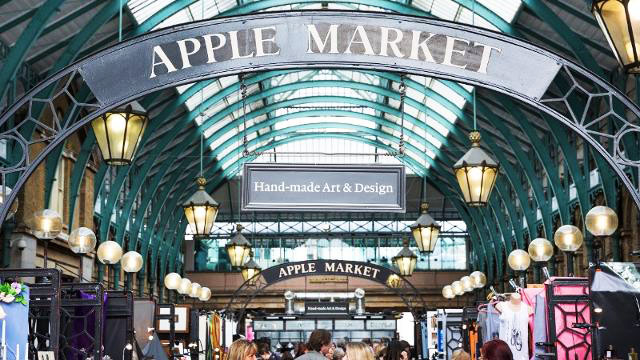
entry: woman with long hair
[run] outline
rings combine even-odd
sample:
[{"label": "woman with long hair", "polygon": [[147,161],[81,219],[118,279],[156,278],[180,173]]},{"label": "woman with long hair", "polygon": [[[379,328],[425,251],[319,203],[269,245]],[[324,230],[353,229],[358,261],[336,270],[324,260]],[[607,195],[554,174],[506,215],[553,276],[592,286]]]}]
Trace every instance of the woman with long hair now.
[{"label": "woman with long hair", "polygon": [[513,360],[513,356],[512,352],[507,343],[501,340],[497,339],[486,342],[481,349],[481,356],[482,360]]},{"label": "woman with long hair", "polygon": [[342,359],[349,360],[374,360],[374,356],[373,352],[370,347],[366,344],[361,342],[351,342],[346,344],[346,356]]},{"label": "woman with long hair", "polygon": [[232,343],[230,347],[229,352],[228,360],[256,360],[257,348],[256,344],[253,343],[244,339],[238,339]]}]

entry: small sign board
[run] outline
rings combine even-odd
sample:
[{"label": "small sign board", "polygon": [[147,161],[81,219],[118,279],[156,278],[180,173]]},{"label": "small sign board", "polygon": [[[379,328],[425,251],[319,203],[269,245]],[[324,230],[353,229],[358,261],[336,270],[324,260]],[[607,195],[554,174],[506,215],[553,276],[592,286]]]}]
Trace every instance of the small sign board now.
[{"label": "small sign board", "polygon": [[321,302],[305,302],[305,313],[308,315],[314,315],[337,314],[348,314],[349,310],[349,306],[348,302],[331,302],[323,301]]},{"label": "small sign board", "polygon": [[247,163],[242,178],[242,209],[247,211],[315,211],[368,212],[395,212],[404,213],[406,209],[405,188],[405,170],[403,165],[322,165],[266,164]]}]

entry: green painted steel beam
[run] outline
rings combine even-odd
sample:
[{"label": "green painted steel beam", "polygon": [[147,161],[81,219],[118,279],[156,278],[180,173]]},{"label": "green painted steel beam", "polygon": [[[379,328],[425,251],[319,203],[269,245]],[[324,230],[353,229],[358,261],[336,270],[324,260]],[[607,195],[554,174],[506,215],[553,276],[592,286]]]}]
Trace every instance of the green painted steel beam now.
[{"label": "green painted steel beam", "polygon": [[32,9],[25,11],[21,14],[15,17],[10,19],[2,24],[0,24],[0,33],[3,33],[11,29],[29,19],[35,14],[38,9],[37,7],[32,8]]},{"label": "green painted steel beam", "polygon": [[39,6],[37,11],[33,16],[29,24],[22,32],[20,36],[12,47],[6,59],[4,59],[2,67],[0,71],[0,96],[4,97],[4,95],[8,88],[11,81],[15,76],[28,51],[40,35],[50,17],[56,13],[56,11],[65,0],[46,0],[43,4]]}]

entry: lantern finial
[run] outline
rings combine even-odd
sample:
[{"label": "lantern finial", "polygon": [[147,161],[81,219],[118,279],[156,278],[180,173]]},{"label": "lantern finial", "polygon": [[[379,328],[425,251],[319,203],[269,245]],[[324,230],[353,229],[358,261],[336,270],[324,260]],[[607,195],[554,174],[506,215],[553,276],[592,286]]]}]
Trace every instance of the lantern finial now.
[{"label": "lantern finial", "polygon": [[429,208],[429,206],[427,202],[422,202],[420,206],[421,212],[422,213],[427,213]]},{"label": "lantern finial", "polygon": [[206,179],[203,177],[198,177],[196,180],[196,182],[200,189],[204,189],[204,187],[207,183]]},{"label": "lantern finial", "polygon": [[473,131],[469,133],[469,139],[471,142],[473,147],[474,146],[479,146],[479,144],[481,140],[481,136],[480,132],[476,131]]}]

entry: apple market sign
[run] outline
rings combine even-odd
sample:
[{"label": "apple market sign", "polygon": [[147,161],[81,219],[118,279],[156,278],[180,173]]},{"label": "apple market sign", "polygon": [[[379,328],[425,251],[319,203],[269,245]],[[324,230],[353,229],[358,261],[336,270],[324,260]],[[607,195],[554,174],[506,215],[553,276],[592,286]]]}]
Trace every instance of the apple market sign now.
[{"label": "apple market sign", "polygon": [[405,212],[405,190],[406,182],[404,166],[398,165],[319,165],[268,164],[246,163],[242,178],[242,209],[246,211],[327,211],[386,212]]},{"label": "apple market sign", "polygon": [[290,279],[304,276],[325,275],[343,275],[357,277],[366,279],[380,283],[385,284],[390,274],[394,274],[390,269],[377,265],[371,263],[340,260],[311,260],[307,261],[285,263],[264,269],[261,273],[267,284],[270,284]]},{"label": "apple market sign", "polygon": [[558,61],[535,49],[496,34],[486,35],[453,23],[434,22],[428,19],[386,14],[325,12],[292,12],[288,13],[267,13],[239,18],[224,18],[194,23],[154,32],[141,36],[139,41],[116,46],[96,60],[81,65],[80,72],[101,103],[116,103],[154,89],[191,82],[197,78],[209,78],[233,73],[305,67],[312,68],[334,67],[349,68],[365,68],[427,74],[444,78],[466,79],[470,82],[483,83],[508,93],[515,93],[536,101],[542,96],[560,68]]}]

